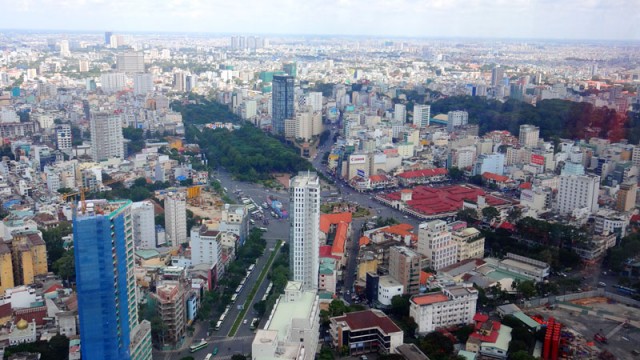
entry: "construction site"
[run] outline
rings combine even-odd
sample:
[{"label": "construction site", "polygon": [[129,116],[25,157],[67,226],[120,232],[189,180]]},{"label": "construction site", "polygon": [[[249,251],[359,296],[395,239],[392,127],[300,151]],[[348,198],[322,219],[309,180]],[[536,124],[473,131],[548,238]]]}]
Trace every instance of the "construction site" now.
[{"label": "construction site", "polygon": [[192,186],[187,189],[186,197],[187,201],[187,209],[193,212],[194,216],[204,219],[206,218],[213,219],[219,219],[221,216],[221,210],[223,206],[223,202],[217,193],[209,191],[209,187],[199,186]]},{"label": "construction site", "polygon": [[633,359],[640,355],[640,312],[635,301],[627,298],[622,304],[620,295],[597,291],[584,294],[571,294],[582,297],[575,299],[557,299],[542,306],[530,308],[527,312],[533,319],[546,326],[545,339],[542,354],[542,359]]}]

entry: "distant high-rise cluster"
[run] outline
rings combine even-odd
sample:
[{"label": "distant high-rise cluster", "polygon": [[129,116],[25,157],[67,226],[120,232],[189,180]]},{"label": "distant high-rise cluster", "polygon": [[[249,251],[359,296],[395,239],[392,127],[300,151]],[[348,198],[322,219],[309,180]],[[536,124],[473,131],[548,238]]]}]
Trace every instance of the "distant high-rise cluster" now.
[{"label": "distant high-rise cluster", "polygon": [[231,49],[244,50],[255,50],[265,48],[267,45],[267,41],[265,38],[254,36],[232,36],[230,45]]}]

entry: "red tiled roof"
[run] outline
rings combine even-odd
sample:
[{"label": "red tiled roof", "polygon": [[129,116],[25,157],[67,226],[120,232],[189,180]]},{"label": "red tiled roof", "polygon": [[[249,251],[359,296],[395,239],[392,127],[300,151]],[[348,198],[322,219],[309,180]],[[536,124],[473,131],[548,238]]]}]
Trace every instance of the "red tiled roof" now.
[{"label": "red tiled roof", "polygon": [[359,244],[360,248],[362,246],[368,245],[370,242],[370,238],[365,236],[361,236],[359,240]]},{"label": "red tiled roof", "polygon": [[390,179],[385,175],[371,175],[369,178],[372,183],[387,181]]},{"label": "red tiled roof", "polygon": [[640,214],[635,214],[637,215],[633,215],[630,220],[632,222],[636,222],[640,221]]},{"label": "red tiled roof", "polygon": [[320,217],[320,229],[324,234],[328,233],[330,228],[331,224],[338,224],[342,222],[347,223],[351,223],[352,219],[352,214],[349,212],[342,212],[344,213],[326,214],[322,214]]},{"label": "red tiled roof", "polygon": [[[507,201],[485,193],[481,188],[470,185],[454,185],[436,188],[425,186],[418,186],[413,188],[412,193],[412,200],[407,201],[408,207],[413,210],[428,215],[455,212],[462,209],[463,200],[476,201],[478,196],[484,196],[487,203],[491,206],[505,205]],[[400,201],[400,191],[382,196],[390,200]]]},{"label": "red tiled roof", "polygon": [[44,295],[45,294],[49,293],[54,292],[60,289],[63,289],[63,286],[59,284],[54,284],[44,291]]},{"label": "red tiled roof", "polygon": [[384,314],[380,314],[371,310],[360,311],[348,313],[343,316],[334,319],[339,322],[342,321],[346,322],[352,331],[362,330],[370,328],[380,328],[384,333],[388,334],[402,331],[395,323]]},{"label": "red tiled roof", "polygon": [[348,223],[341,222],[337,226],[336,232],[331,251],[333,255],[344,254],[345,246],[347,238]]},{"label": "red tiled roof", "polygon": [[434,293],[432,294],[428,294],[415,296],[411,298],[411,301],[418,305],[427,305],[441,302],[445,302],[449,300],[449,298],[445,295],[441,293]]},{"label": "red tiled roof", "polygon": [[324,245],[319,247],[319,257],[322,258],[332,258],[338,260],[340,260],[340,257],[332,255],[332,246],[330,245]]},{"label": "red tiled roof", "polygon": [[425,177],[445,175],[448,173],[448,170],[444,168],[436,168],[432,169],[424,169],[420,170],[408,171],[402,173],[398,175],[398,177],[405,178],[410,178]]},{"label": "red tiled roof", "polygon": [[380,231],[392,234],[394,234],[402,236],[413,235],[413,234],[409,231],[413,229],[413,226],[409,224],[403,223],[404,224],[399,224],[390,226],[380,229]]},{"label": "red tiled roof", "polygon": [[482,175],[482,177],[486,179],[496,181],[494,182],[499,182],[503,183],[509,181],[509,178],[506,176],[501,175],[489,172],[484,172]]},{"label": "red tiled roof", "polygon": [[528,182],[525,182],[519,185],[520,190],[521,189],[531,189],[532,187],[532,183]]},{"label": "red tiled roof", "polygon": [[511,231],[515,231],[516,229],[515,225],[512,224],[508,222],[502,222],[498,228],[507,230]]},{"label": "red tiled roof", "polygon": [[420,284],[426,284],[429,278],[433,276],[433,275],[434,274],[423,271],[421,271],[420,276]]}]

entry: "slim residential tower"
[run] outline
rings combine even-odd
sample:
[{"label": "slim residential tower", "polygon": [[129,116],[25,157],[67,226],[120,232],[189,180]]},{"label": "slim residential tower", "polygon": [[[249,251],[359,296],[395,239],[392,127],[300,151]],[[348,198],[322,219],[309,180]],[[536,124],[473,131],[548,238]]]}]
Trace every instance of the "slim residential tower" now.
[{"label": "slim residential tower", "polygon": [[320,208],[320,184],[318,175],[313,172],[301,172],[291,180],[289,189],[291,209],[290,214],[291,221],[290,236],[290,260],[293,281],[301,282],[304,290],[316,290],[318,286],[319,252],[319,230]]}]

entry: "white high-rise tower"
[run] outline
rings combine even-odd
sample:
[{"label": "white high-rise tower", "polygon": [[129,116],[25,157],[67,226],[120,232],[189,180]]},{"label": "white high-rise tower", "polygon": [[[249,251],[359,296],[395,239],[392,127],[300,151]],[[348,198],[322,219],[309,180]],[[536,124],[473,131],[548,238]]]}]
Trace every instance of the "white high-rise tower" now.
[{"label": "white high-rise tower", "polygon": [[118,157],[124,160],[124,143],[122,129],[122,121],[120,115],[103,112],[91,113],[90,127],[92,147],[92,159],[97,162],[107,160],[111,158]]},{"label": "white high-rise tower", "polygon": [[416,127],[421,128],[426,127],[430,125],[430,105],[422,105],[416,104],[414,106],[414,110],[413,123]]},{"label": "white high-rise tower", "polygon": [[290,237],[290,260],[293,281],[301,282],[304,290],[314,290],[318,288],[319,248],[320,191],[320,183],[318,175],[313,172],[301,172],[290,181],[290,202],[291,206],[290,215],[291,220]]},{"label": "white high-rise tower", "polygon": [[181,244],[187,241],[186,207],[186,201],[184,193],[174,193],[172,194],[168,194],[164,201],[165,215],[165,227],[167,239],[167,242],[171,241],[171,245],[176,245]]}]

